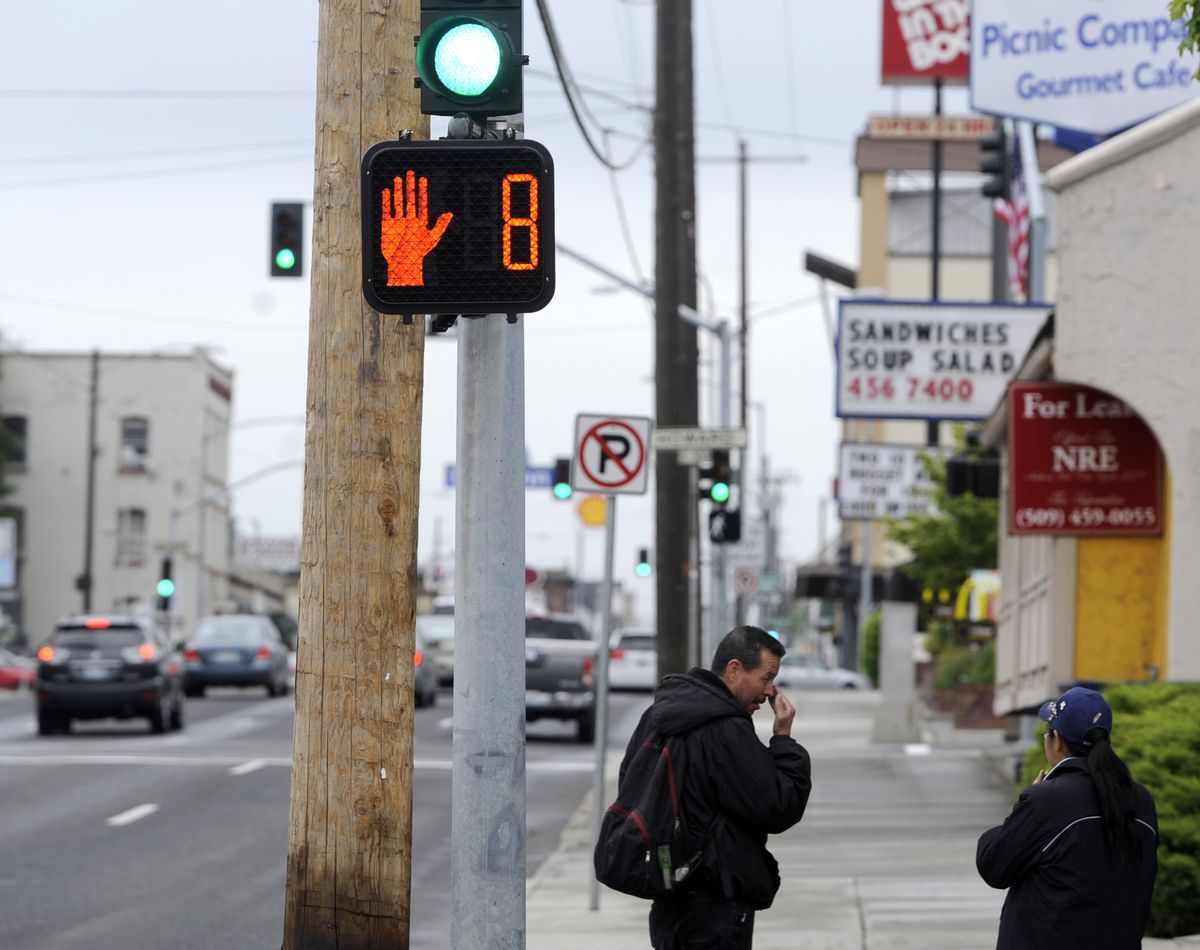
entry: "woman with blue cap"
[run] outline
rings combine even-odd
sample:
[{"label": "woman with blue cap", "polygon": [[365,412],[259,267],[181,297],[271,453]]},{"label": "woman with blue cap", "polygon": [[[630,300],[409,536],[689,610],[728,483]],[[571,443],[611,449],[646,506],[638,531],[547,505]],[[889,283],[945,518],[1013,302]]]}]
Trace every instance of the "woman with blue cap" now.
[{"label": "woman with blue cap", "polygon": [[1076,948],[1115,950],[1139,948],[1148,918],[1156,870],[1157,822],[1153,797],[1132,776],[1111,745],[1112,712],[1106,700],[1094,690],[1076,686],[1040,708],[1039,716],[1047,725],[1042,739],[1049,769],[1040,771],[1033,785],[1023,792],[1004,823],[983,833],[978,842],[977,867],[984,880],[993,887],[1009,890],[1001,915],[997,950],[1070,950]]}]

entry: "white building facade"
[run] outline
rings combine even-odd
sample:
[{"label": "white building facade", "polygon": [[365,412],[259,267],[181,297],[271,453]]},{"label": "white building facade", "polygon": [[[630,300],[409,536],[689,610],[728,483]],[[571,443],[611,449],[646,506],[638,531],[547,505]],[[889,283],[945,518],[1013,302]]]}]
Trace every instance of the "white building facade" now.
[{"label": "white building facade", "polygon": [[0,508],[14,530],[11,570],[0,570],[0,605],[32,646],[44,641],[61,615],[85,611],[154,614],[158,607],[155,588],[168,557],[176,587],[169,616],[159,615],[176,639],[186,636],[196,618],[228,595],[232,544],[226,494],[233,374],[199,349],[187,354],[3,352],[0,356],[0,412],[14,444],[3,476],[11,491],[0,500]]}]

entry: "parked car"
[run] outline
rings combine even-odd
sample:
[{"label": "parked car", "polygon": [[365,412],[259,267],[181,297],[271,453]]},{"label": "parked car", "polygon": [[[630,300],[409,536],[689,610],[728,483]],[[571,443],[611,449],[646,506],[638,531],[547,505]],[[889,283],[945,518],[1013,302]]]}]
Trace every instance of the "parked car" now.
[{"label": "parked car", "polygon": [[148,620],[124,616],[78,616],[63,619],[37,653],[38,661],[36,688],[38,734],[69,732],[72,719],[125,718],[147,717],[153,733],[184,728],[183,658],[159,628]]},{"label": "parked car", "polygon": [[540,615],[526,617],[526,720],[531,722],[541,718],[554,718],[575,721],[578,740],[585,742],[594,741],[596,714],[594,684],[594,670],[598,647],[581,621],[568,615]]},{"label": "parked car", "polygon": [[0,647],[0,689],[15,690],[25,687],[31,687],[36,680],[37,663],[33,659],[15,654],[6,648]]},{"label": "parked car", "polygon": [[608,675],[609,686],[614,689],[652,690],[658,685],[657,666],[656,633],[654,629],[641,628],[624,628],[614,632],[610,639]]},{"label": "parked car", "polygon": [[432,654],[418,629],[415,633],[414,666],[414,681],[415,705],[419,708],[435,705],[437,700],[438,678],[433,663]]},{"label": "parked car", "polygon": [[441,685],[449,685],[453,683],[454,660],[454,614],[422,614],[416,616],[416,631],[422,636],[427,649],[431,655],[432,667]]},{"label": "parked car", "polygon": [[804,689],[869,689],[871,685],[867,677],[860,673],[842,668],[830,668],[811,656],[789,653],[782,658],[780,670],[775,680],[776,685],[783,688]]},{"label": "parked car", "polygon": [[289,689],[288,649],[274,624],[267,616],[248,614],[225,614],[201,618],[185,646],[184,655],[186,666],[186,691],[188,696],[202,696],[209,686],[264,686],[270,696],[285,695]]}]

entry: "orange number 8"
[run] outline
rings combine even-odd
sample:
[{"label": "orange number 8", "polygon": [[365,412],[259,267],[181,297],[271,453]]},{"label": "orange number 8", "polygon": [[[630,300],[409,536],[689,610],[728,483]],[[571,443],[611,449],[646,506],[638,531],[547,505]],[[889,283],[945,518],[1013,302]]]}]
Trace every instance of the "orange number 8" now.
[{"label": "orange number 8", "polygon": [[[502,184],[502,214],[504,222],[502,234],[502,250],[504,267],[509,270],[518,271],[534,270],[538,265],[538,181],[532,173],[513,173],[505,175]],[[512,257],[512,231],[514,227],[529,227],[530,249],[528,262],[513,262]],[[529,187],[529,217],[513,217],[511,213],[511,190],[513,183],[527,183]]]}]

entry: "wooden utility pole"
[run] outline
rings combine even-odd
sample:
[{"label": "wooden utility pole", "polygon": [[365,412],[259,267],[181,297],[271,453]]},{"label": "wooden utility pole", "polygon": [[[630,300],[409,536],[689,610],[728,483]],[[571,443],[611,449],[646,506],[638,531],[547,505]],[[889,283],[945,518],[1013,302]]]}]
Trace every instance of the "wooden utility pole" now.
[{"label": "wooden utility pole", "polygon": [[420,116],[418,93],[413,87],[412,37],[420,32],[418,0],[321,0],[319,17],[316,153],[299,647],[283,949],[291,950],[351,950],[408,947],[410,926],[414,611],[423,373],[424,326],[370,311],[361,293],[360,160],[371,143],[394,139],[402,127],[428,139],[428,120]]},{"label": "wooden utility pole", "polygon": [[[679,304],[696,305],[692,20],[692,0],[675,0],[657,5],[656,102],[654,130],[656,165],[656,256],[655,281],[656,343],[656,426],[691,427],[698,423],[696,328],[677,316]],[[655,470],[657,588],[658,676],[684,671],[688,668],[689,587],[693,565],[691,536],[697,505],[690,468],[676,464],[673,455],[664,455]]]}]

